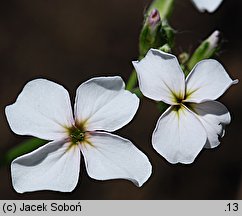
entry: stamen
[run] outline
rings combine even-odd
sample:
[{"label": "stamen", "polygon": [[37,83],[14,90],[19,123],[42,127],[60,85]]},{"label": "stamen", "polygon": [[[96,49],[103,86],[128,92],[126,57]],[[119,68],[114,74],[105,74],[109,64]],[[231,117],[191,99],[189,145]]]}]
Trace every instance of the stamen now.
[{"label": "stamen", "polygon": [[77,144],[84,141],[85,139],[85,131],[82,129],[78,128],[75,126],[69,129],[69,134],[71,141],[73,144]]},{"label": "stamen", "polygon": [[174,102],[177,104],[182,104],[184,100],[184,95],[183,97],[182,93],[173,93],[172,91],[172,96],[174,97],[172,97]]}]

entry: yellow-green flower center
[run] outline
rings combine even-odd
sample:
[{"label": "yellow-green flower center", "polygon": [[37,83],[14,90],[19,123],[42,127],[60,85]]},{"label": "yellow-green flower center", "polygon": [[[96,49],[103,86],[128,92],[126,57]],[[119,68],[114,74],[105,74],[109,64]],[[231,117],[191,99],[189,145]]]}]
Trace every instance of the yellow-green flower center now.
[{"label": "yellow-green flower center", "polygon": [[186,95],[184,95],[180,92],[176,93],[174,92],[170,92],[172,93],[171,96],[172,101],[177,104],[177,105],[182,104],[186,97]]},{"label": "yellow-green flower center", "polygon": [[76,125],[68,129],[68,131],[71,143],[74,144],[78,144],[83,142],[86,141],[86,132],[83,126],[76,126]]},{"label": "yellow-green flower center", "polygon": [[76,143],[84,141],[85,136],[85,132],[83,132],[77,128],[75,130],[74,129],[70,135],[72,143]]}]

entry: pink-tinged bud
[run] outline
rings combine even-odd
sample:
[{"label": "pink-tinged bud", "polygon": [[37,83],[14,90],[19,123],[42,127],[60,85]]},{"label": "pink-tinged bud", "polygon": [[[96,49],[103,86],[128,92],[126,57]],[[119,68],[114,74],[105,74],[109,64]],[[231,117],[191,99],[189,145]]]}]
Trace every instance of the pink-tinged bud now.
[{"label": "pink-tinged bud", "polygon": [[162,21],[160,15],[159,11],[156,9],[152,9],[148,16],[145,17],[145,22],[140,34],[139,48],[140,52],[140,56],[145,56],[145,55],[151,47],[152,48],[161,49],[169,52],[170,48],[172,45],[174,32],[172,28],[170,27],[166,21]]},{"label": "pink-tinged bud", "polygon": [[159,23],[160,25],[160,20],[161,22],[159,11],[157,9],[153,9],[150,14],[148,18],[148,24],[153,28],[155,28]]}]

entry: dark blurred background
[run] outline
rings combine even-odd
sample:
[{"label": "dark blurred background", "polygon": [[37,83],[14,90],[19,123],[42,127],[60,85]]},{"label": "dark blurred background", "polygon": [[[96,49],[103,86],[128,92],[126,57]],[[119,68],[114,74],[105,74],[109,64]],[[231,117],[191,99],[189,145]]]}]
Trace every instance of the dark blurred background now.
[{"label": "dark blurred background", "polygon": [[[3,153],[29,137],[15,135],[10,129],[6,120],[4,112],[5,106],[14,102],[17,96],[27,82],[35,78],[42,77],[55,81],[65,86],[69,91],[73,100],[76,89],[80,83],[95,76],[114,75],[121,75],[126,82],[132,69],[131,60],[136,60],[138,55],[138,37],[142,24],[144,8],[148,6],[151,0],[105,0],[101,1],[91,0],[37,0],[33,1],[29,0],[13,1],[1,1],[0,14],[0,116],[1,129],[0,134],[1,140],[0,151]],[[0,169],[0,199],[242,199],[242,146],[241,142],[242,128],[242,107],[241,94],[242,88],[241,81],[238,85],[234,86],[220,99],[231,111],[232,123],[227,127],[226,134],[220,146],[212,150],[203,150],[192,165],[171,165],[155,152],[151,145],[151,135],[160,114],[156,108],[155,103],[147,99],[143,100],[134,121],[116,133],[133,141],[141,150],[147,154],[153,166],[153,174],[146,184],[142,188],[138,188],[128,181],[123,180],[97,181],[89,178],[82,163],[79,183],[73,193],[64,193],[45,191],[23,194],[17,194],[12,187],[9,166]],[[201,13],[193,6],[190,0],[177,0],[170,23],[177,30],[176,49],[176,54],[185,51],[192,52],[198,44],[216,29],[223,31],[224,43],[221,54],[218,58],[232,77],[242,80],[242,18],[241,13],[242,1],[234,0],[224,0],[220,8],[213,14]]]}]

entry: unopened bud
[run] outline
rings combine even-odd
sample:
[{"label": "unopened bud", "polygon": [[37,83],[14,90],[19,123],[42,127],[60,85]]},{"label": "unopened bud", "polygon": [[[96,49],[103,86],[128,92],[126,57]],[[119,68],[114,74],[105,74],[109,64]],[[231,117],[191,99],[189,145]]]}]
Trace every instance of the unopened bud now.
[{"label": "unopened bud", "polygon": [[182,63],[182,65],[186,63],[187,62],[189,58],[189,54],[185,52],[181,53],[179,56],[179,61],[181,65]]},{"label": "unopened bud", "polygon": [[169,53],[171,52],[171,47],[167,44],[164,45],[158,49],[164,52]]},{"label": "unopened bud", "polygon": [[216,30],[205,40],[201,43],[192,55],[187,64],[188,71],[189,70],[190,70],[200,61],[204,59],[212,58],[218,52],[220,47],[221,37],[220,38],[221,33],[220,32]]},{"label": "unopened bud", "polygon": [[210,46],[209,46],[211,50],[216,49],[220,43],[221,39],[221,33],[217,30],[215,31],[208,37],[207,42],[209,42]]},{"label": "unopened bud", "polygon": [[168,44],[170,51],[170,47],[172,47],[173,41],[174,30],[170,27],[166,21],[161,21],[159,12],[157,9],[153,9],[150,13],[146,18],[145,22],[140,34],[139,48],[140,52],[140,57],[143,57],[147,53],[150,48],[153,48],[158,49],[162,47],[166,44]]},{"label": "unopened bud", "polygon": [[164,43],[162,39],[161,41],[161,25],[160,16],[158,10],[154,9],[148,16],[147,18],[146,16],[145,22],[140,34],[140,39],[139,43],[140,55],[141,57],[145,56],[145,55],[150,48],[157,48],[163,45],[165,42]]},{"label": "unopened bud", "polygon": [[153,9],[150,14],[148,18],[148,23],[151,28],[155,29],[157,26],[158,25],[160,24],[160,15],[158,10],[157,9]]},{"label": "unopened bud", "polygon": [[154,0],[150,6],[148,10],[148,14],[150,14],[153,9],[156,8],[159,12],[160,18],[162,21],[168,19],[171,14],[172,13],[175,0]]}]

